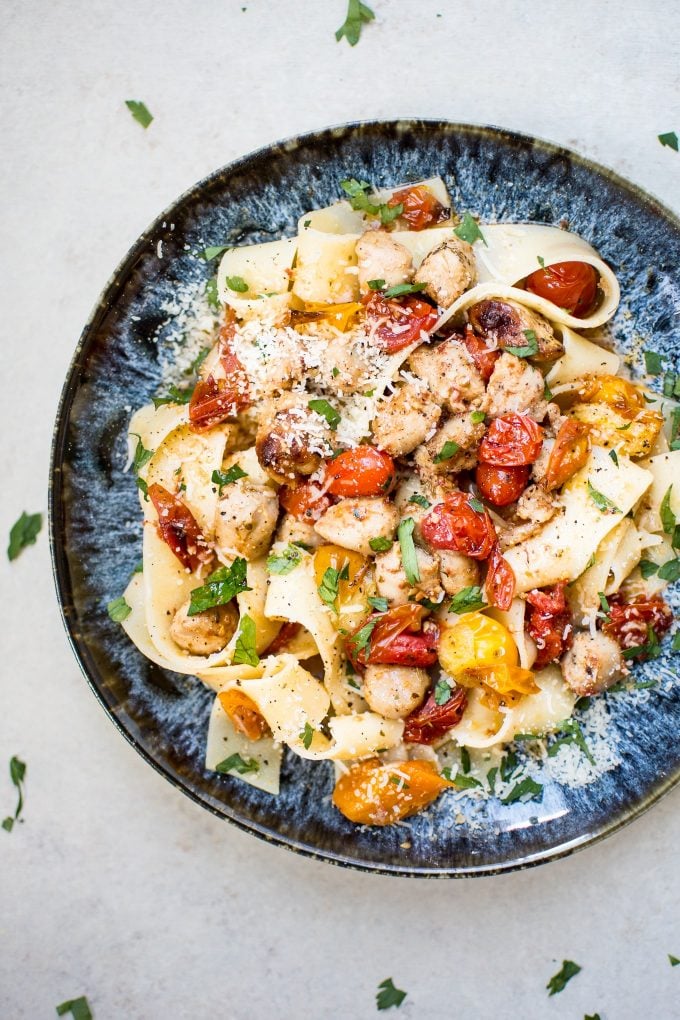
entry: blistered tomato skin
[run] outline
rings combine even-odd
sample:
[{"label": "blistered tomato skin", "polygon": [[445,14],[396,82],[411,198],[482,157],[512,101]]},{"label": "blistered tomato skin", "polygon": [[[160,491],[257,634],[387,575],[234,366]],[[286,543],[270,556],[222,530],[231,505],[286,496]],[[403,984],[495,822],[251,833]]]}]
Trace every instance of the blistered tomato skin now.
[{"label": "blistered tomato skin", "polygon": [[487,597],[489,604],[503,611],[508,611],[511,606],[515,592],[516,580],[513,570],[496,544],[488,561],[488,570],[485,585]]},{"label": "blistered tomato skin", "polygon": [[538,270],[526,278],[525,285],[527,290],[551,302],[576,317],[581,318],[587,316],[594,306],[597,297],[598,283],[598,275],[593,266],[582,262],[565,262],[555,264]]},{"label": "blistered tomato skin", "polygon": [[373,339],[378,347],[390,354],[397,352],[409,346],[419,339],[423,332],[428,333],[436,324],[438,317],[436,309],[422,299],[412,296],[399,299],[387,299],[377,292],[373,292],[365,298],[367,320]]},{"label": "blistered tomato skin", "polygon": [[475,479],[480,494],[489,502],[498,507],[505,507],[518,500],[528,483],[530,475],[530,467],[525,465],[514,467],[501,467],[481,462],[476,468]]},{"label": "blistered tomato skin", "polygon": [[434,548],[454,550],[475,559],[482,560],[489,556],[496,542],[496,531],[486,508],[476,508],[473,497],[459,491],[446,497],[444,501],[434,507],[421,523],[421,531],[426,542]]},{"label": "blistered tomato skin", "polygon": [[540,668],[560,659],[571,646],[573,639],[572,615],[565,597],[566,582],[562,581],[544,589],[535,589],[527,593],[526,598],[528,605],[525,620],[526,630],[535,643],[537,650],[537,657],[534,664],[536,668]]},{"label": "blistered tomato skin", "polygon": [[538,457],[541,451],[543,440],[543,428],[528,415],[513,413],[494,419],[480,445],[478,457],[480,463],[491,464],[500,467],[518,467],[532,464]]},{"label": "blistered tomato skin", "polygon": [[456,687],[452,692],[448,701],[442,705],[437,705],[433,691],[422,705],[407,717],[403,736],[404,742],[430,745],[440,739],[460,722],[464,713],[467,703],[467,694],[463,688]]},{"label": "blistered tomato skin", "polygon": [[579,470],[584,466],[588,459],[590,451],[590,426],[574,419],[569,419],[562,424],[552,448],[548,462],[544,484],[548,491],[552,491],[561,487]]},{"label": "blistered tomato skin", "polygon": [[629,603],[619,602],[617,596],[612,596],[609,600],[608,620],[603,624],[602,631],[615,639],[622,649],[630,649],[641,648],[640,653],[633,658],[645,659],[647,655],[645,648],[649,645],[650,629],[656,638],[660,639],[670,627],[673,621],[673,613],[661,595],[650,598],[640,596]]},{"label": "blistered tomato skin", "polygon": [[388,454],[372,446],[365,444],[341,453],[326,465],[326,489],[333,495],[343,497],[368,497],[388,494],[395,480],[395,463]]},{"label": "blistered tomato skin", "polygon": [[[437,662],[438,629],[433,623],[422,624],[427,610],[415,603],[407,603],[365,620],[346,641],[346,653],[355,666],[362,667],[368,664],[390,664],[424,668]],[[357,648],[356,638],[368,624],[372,624],[369,638],[363,647]]]},{"label": "blistered tomato skin", "polygon": [[432,192],[426,186],[414,186],[396,191],[387,203],[391,209],[400,204],[403,205],[403,210],[400,214],[400,218],[406,220],[411,230],[419,231],[446,220],[450,215],[450,210],[441,204]]},{"label": "blistered tomato skin", "polygon": [[171,493],[158,483],[154,483],[148,486],[148,495],[158,514],[158,529],[160,537],[168,546],[185,569],[193,572],[212,558],[212,554],[204,538],[198,523],[189,509],[177,496]]},{"label": "blistered tomato skin", "polygon": [[282,486],[279,491],[279,499],[282,507],[297,519],[309,523],[315,523],[332,504],[332,500],[316,482],[305,482],[294,487]]},{"label": "blistered tomato skin", "polygon": [[333,793],[333,804],[350,821],[360,824],[383,826],[392,824],[419,811],[437,798],[442,791],[454,784],[439,775],[431,762],[418,759],[382,764],[379,759],[370,759],[351,767],[349,771],[338,780]]},{"label": "blistered tomato skin", "polygon": [[482,338],[477,336],[469,324],[460,338],[471,357],[484,382],[488,382],[493,372],[496,360],[500,357],[501,353],[500,349],[490,349]]}]

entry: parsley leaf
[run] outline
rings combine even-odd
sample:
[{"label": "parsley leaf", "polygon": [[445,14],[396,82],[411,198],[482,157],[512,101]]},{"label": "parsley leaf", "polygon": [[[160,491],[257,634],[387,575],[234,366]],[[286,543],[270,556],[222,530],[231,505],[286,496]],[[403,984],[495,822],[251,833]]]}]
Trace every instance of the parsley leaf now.
[{"label": "parsley leaf", "polygon": [[659,353],[648,351],[643,352],[646,373],[652,375],[660,375],[663,371],[663,358]]},{"label": "parsley leaf", "polygon": [[260,767],[259,763],[254,759],[245,759],[238,753],[234,753],[216,765],[214,770],[220,773],[227,773],[233,771],[243,774],[258,771]]},{"label": "parsley leaf", "polygon": [[426,285],[425,283],[402,283],[390,287],[384,291],[384,296],[388,298],[396,297],[409,294],[421,292],[425,289]]},{"label": "parsley leaf", "polygon": [[673,131],[660,134],[657,137],[662,146],[667,146],[677,152],[679,151],[679,142],[677,133]]},{"label": "parsley leaf", "polygon": [[35,543],[42,526],[42,513],[30,514],[23,513],[11,528],[7,553],[8,558],[11,562],[16,559],[24,548]]},{"label": "parsley leaf", "polygon": [[676,957],[671,954],[668,954],[668,958],[671,966],[675,967],[676,966],[680,965],[680,959]]},{"label": "parsley leaf", "polygon": [[243,471],[239,464],[235,464],[225,472],[213,470],[211,478],[212,482],[221,488],[234,483],[238,480],[242,478],[248,477],[247,472]]},{"label": "parsley leaf", "polygon": [[434,691],[434,697],[435,703],[439,706],[444,705],[452,698],[452,689],[449,683],[444,679],[440,679],[436,685]]},{"label": "parsley leaf", "polygon": [[661,646],[655,631],[649,624],[647,630],[647,643],[643,645],[629,647],[622,650],[622,656],[624,660],[634,659],[639,657],[644,658],[656,658],[660,655]]},{"label": "parsley leaf", "polygon": [[379,211],[379,207],[371,203],[368,197],[367,192],[371,186],[369,182],[352,178],[340,182],[340,186],[348,196],[352,207],[356,211],[361,211],[366,212],[372,215],[377,215]]},{"label": "parsley leaf", "polygon": [[348,580],[350,575],[347,560],[340,570],[329,566],[324,572],[321,583],[318,587],[318,592],[322,600],[331,607],[335,609],[335,604],[338,594],[340,580]]},{"label": "parsley leaf", "polygon": [[227,245],[221,245],[219,246],[211,246],[207,247],[202,251],[198,253],[198,257],[207,262],[213,260],[227,250],[231,246]]},{"label": "parsley leaf", "polygon": [[407,996],[407,993],[395,987],[392,978],[388,978],[379,984],[379,990],[376,996],[377,1010],[384,1010],[393,1007],[399,1007]]},{"label": "parsley leaf", "polygon": [[331,430],[336,431],[337,427],[341,420],[341,416],[326,399],[313,399],[308,402],[308,408],[325,418]]},{"label": "parsley leaf", "polygon": [[349,0],[346,20],[336,32],[335,37],[338,42],[344,37],[352,48],[358,43],[361,33],[363,25],[368,23],[375,18],[374,12],[365,4],[357,0]]},{"label": "parsley leaf", "polygon": [[383,536],[379,536],[369,540],[369,547],[375,552],[384,552],[389,550],[393,544],[393,540]]},{"label": "parsley leaf", "polygon": [[370,649],[370,639],[376,623],[375,619],[369,621],[364,625],[360,629],[350,640],[353,646],[354,654],[356,655],[365,649]]},{"label": "parsley leaf", "polygon": [[484,422],[486,417],[486,413],[480,410],[476,410],[471,413],[471,422],[474,424],[478,424]]},{"label": "parsley leaf", "polygon": [[299,735],[305,749],[309,749],[313,740],[314,730],[308,721],[305,723],[304,730]]},{"label": "parsley leaf", "polygon": [[481,586],[469,586],[462,589],[454,596],[449,607],[449,611],[461,615],[465,613],[479,610],[484,608],[487,604],[483,596],[483,592]]},{"label": "parsley leaf", "polygon": [[22,812],[24,803],[23,796],[23,785],[26,769],[26,764],[14,755],[10,760],[9,765],[10,777],[13,784],[17,790],[17,804],[13,816],[8,816],[2,821],[2,826],[5,831],[11,832],[16,821],[18,821]]},{"label": "parsley leaf", "polygon": [[459,772],[454,776],[451,775],[451,768],[442,769],[442,775],[461,789],[469,789],[482,786],[481,781],[471,776],[469,776]]},{"label": "parsley leaf", "polygon": [[137,438],[137,442],[133,456],[132,468],[136,475],[141,468],[145,466],[152,457],[155,451],[145,448],[142,442],[141,436],[135,433],[129,433]]},{"label": "parsley leaf", "polygon": [[607,497],[593,487],[590,481],[588,481],[588,493],[598,509],[602,512],[610,514],[615,513],[621,513],[620,509]]},{"label": "parsley leaf", "polygon": [[479,239],[488,247],[487,243],[481,231],[477,222],[468,211],[463,216],[461,221],[454,230],[457,237],[466,242],[472,244]]},{"label": "parsley leaf", "polygon": [[670,501],[673,485],[671,485],[665,493],[660,506],[660,516],[663,529],[666,534],[673,535],[677,524],[676,515],[672,509]]},{"label": "parsley leaf", "polygon": [[402,563],[407,580],[410,586],[414,586],[420,582],[420,576],[415,546],[412,537],[415,523],[412,517],[408,517],[401,521],[398,527],[397,534],[400,547]]},{"label": "parsley leaf", "polygon": [[609,456],[617,467],[619,466],[618,456],[616,450],[612,448],[609,452]]},{"label": "parsley leaf", "polygon": [[484,513],[485,509],[484,504],[477,497],[470,496],[468,500],[469,505],[475,512],[480,513]]},{"label": "parsley leaf", "polygon": [[536,355],[539,350],[538,342],[535,332],[531,328],[523,331],[527,341],[526,345],[516,346],[505,346],[504,351],[520,358],[527,358]]},{"label": "parsley leaf", "polygon": [[[402,214],[404,210],[403,203],[396,203],[394,206],[388,203],[379,205],[380,220],[382,225],[386,225],[392,222]],[[386,292],[386,296],[396,296],[388,292]],[[399,293],[411,293],[412,291],[406,292],[402,291]],[[415,287],[422,288],[418,285],[412,285]]]},{"label": "parsley leaf", "polygon": [[639,565],[640,571],[643,578],[646,579],[654,575],[659,568],[659,565],[650,560],[645,559],[641,559]]},{"label": "parsley leaf", "polygon": [[562,746],[570,744],[576,744],[591,763],[595,765],[595,760],[586,742],[581,728],[578,722],[573,719],[569,719],[562,724],[558,732],[562,734],[548,749],[548,756],[552,757],[556,756]]},{"label": "parsley leaf", "polygon": [[107,605],[108,615],[112,621],[119,623],[126,619],[132,611],[124,596],[121,596],[111,601]]},{"label": "parsley leaf", "polygon": [[658,577],[671,583],[680,579],[680,558],[677,557],[667,561],[658,569]]},{"label": "parsley leaf", "polygon": [[563,961],[561,970],[550,979],[546,986],[549,991],[549,995],[551,996],[560,992],[565,988],[567,983],[577,974],[581,971],[581,967],[572,961],[567,960]]},{"label": "parsley leaf", "polygon": [[368,597],[368,604],[377,611],[381,613],[387,613],[389,606],[387,598],[381,597]]},{"label": "parsley leaf", "polygon": [[222,567],[210,574],[203,585],[191,591],[191,599],[188,613],[189,617],[213,607],[226,604],[240,592],[252,590],[247,584],[247,564],[245,559],[238,556],[230,567]]},{"label": "parsley leaf", "polygon": [[538,254],[537,259],[538,263],[541,268],[545,268],[545,261],[543,257],[539,255]]},{"label": "parsley leaf", "polygon": [[268,556],[266,563],[267,572],[270,574],[281,575],[286,575],[292,572],[302,560],[302,553],[300,549],[294,545],[289,544],[285,549],[278,553],[273,553]]},{"label": "parsley leaf", "polygon": [[433,457],[433,463],[441,463],[454,457],[460,450],[460,445],[454,441],[449,440],[445,442],[440,452]]},{"label": "parsley leaf", "polygon": [[257,666],[260,660],[256,650],[256,628],[255,621],[247,614],[241,618],[239,632],[235,646],[233,660],[234,665],[243,663],[252,666]]},{"label": "parsley leaf", "polygon": [[514,786],[512,790],[500,801],[504,804],[511,804],[517,801],[541,800],[543,792],[543,785],[535,781],[530,777],[526,777]]},{"label": "parsley leaf", "polygon": [[133,118],[146,130],[154,119],[144,102],[133,100],[126,100],[125,104],[128,108]]},{"label": "parsley leaf", "polygon": [[66,1001],[56,1007],[57,1015],[63,1016],[70,1012],[73,1020],[93,1020],[93,1016],[86,997],[82,996],[75,999]]},{"label": "parsley leaf", "polygon": [[206,298],[210,307],[215,311],[219,311],[220,307],[220,302],[217,284],[217,280],[215,276],[213,276],[206,282],[205,289]]},{"label": "parsley leaf", "polygon": [[498,770],[498,766],[494,766],[488,771],[487,776],[487,781],[489,786],[489,790],[492,795],[495,795],[495,787]]},{"label": "parsley leaf", "polygon": [[245,293],[249,290],[249,286],[243,278],[239,276],[228,276],[226,279],[226,285],[231,290],[238,293]]},{"label": "parsley leaf", "polygon": [[409,499],[408,503],[417,505],[424,509],[430,508],[431,504],[424,495],[417,493],[413,493]]},{"label": "parsley leaf", "polygon": [[156,409],[162,405],[174,403],[182,405],[190,403],[193,392],[193,387],[181,389],[173,384],[169,384],[167,394],[152,398]]},{"label": "parsley leaf", "polygon": [[368,281],[368,286],[371,290],[375,290],[379,291],[384,289],[386,285],[386,281],[383,279],[376,279]]}]

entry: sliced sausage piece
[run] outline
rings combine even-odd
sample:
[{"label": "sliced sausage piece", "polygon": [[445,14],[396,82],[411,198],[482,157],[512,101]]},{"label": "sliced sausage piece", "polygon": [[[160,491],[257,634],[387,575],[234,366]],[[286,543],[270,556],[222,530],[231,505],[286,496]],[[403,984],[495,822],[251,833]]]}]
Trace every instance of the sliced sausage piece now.
[{"label": "sliced sausage piece", "polygon": [[403,566],[399,544],[395,542],[391,549],[376,556],[375,563],[375,577],[379,595],[387,599],[392,606],[403,605],[419,593],[433,602],[439,602],[443,594],[440,580],[438,555],[418,546],[415,546],[416,557],[420,579],[413,587],[409,584]]},{"label": "sliced sausage piece", "polygon": [[239,613],[236,605],[232,602],[206,610],[191,616],[187,615],[190,604],[190,598],[176,612],[170,627],[170,636],[179,647],[194,655],[210,655],[222,650],[228,644],[236,630],[239,620]]},{"label": "sliced sausage piece", "polygon": [[391,665],[369,665],[365,670],[362,693],[370,709],[388,719],[405,718],[422,703],[430,684],[428,672],[424,669]]},{"label": "sliced sausage piece", "polygon": [[441,410],[434,398],[422,387],[408,381],[391,395],[379,403],[376,410],[376,415],[371,424],[371,429],[376,446],[393,456],[402,456],[411,452],[424,442],[435,426],[441,414]]},{"label": "sliced sausage piece", "polygon": [[410,355],[409,364],[412,372],[426,383],[432,396],[438,404],[453,413],[465,410],[468,405],[481,399],[485,391],[484,382],[471,356],[457,337],[451,337],[435,346],[424,344]]},{"label": "sliced sausage piece", "polygon": [[359,283],[362,290],[368,289],[368,281],[384,280],[386,287],[412,282],[414,272],[411,254],[407,248],[392,238],[390,234],[383,230],[368,230],[357,241],[355,252],[357,256]]},{"label": "sliced sausage piece", "polygon": [[511,413],[528,413],[536,422],[541,422],[545,416],[548,404],[544,397],[545,383],[540,371],[525,361],[505,352],[497,361],[487,386],[486,396],[481,406],[490,417],[499,417]]},{"label": "sliced sausage piece", "polygon": [[575,635],[572,646],[561,661],[562,672],[566,685],[578,695],[587,697],[600,693],[610,687],[624,676],[627,671],[620,647],[615,640],[599,631],[592,635],[586,630]]},{"label": "sliced sausage piece", "polygon": [[469,412],[454,415],[437,430],[430,440],[416,451],[415,460],[420,475],[424,482],[435,485],[441,477],[473,468],[477,462],[477,451],[485,430],[484,423],[474,423]]},{"label": "sliced sausage piece", "polygon": [[272,478],[280,482],[295,480],[297,475],[310,475],[320,467],[323,460],[331,454],[331,432],[323,417],[305,405],[291,402],[284,398],[284,402],[273,405],[273,417],[268,413],[263,414],[256,438],[256,452],[260,464]]},{"label": "sliced sausage piece", "polygon": [[381,537],[392,539],[399,521],[398,513],[394,505],[378,497],[345,498],[329,508],[314,525],[316,532],[329,542],[360,553],[367,556],[373,553],[370,544],[371,539]]},{"label": "sliced sausage piece", "polygon": [[472,246],[465,241],[452,237],[441,244],[426,255],[415,274],[414,282],[425,284],[425,292],[442,308],[449,308],[476,280],[476,266]]},{"label": "sliced sausage piece", "polygon": [[218,503],[216,516],[215,535],[216,546],[226,559],[241,556],[248,560],[256,559],[267,551],[278,519],[279,505],[277,493],[267,486],[251,484],[246,477],[226,487]]}]

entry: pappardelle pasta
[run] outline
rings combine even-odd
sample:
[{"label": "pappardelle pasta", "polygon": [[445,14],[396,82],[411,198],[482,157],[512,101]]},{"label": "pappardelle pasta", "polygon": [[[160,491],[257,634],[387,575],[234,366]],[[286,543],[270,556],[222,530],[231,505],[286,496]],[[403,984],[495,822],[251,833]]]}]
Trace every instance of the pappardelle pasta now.
[{"label": "pappardelle pasta", "polygon": [[453,213],[444,182],[438,178],[390,189],[373,189],[364,181],[342,181],[345,199],[301,217],[296,237],[224,250],[217,275],[220,322],[191,390],[177,389],[133,414],[129,446],[143,509],[143,568],[129,583],[123,627],[142,653],[162,667],[199,677],[216,695],[207,738],[206,766],[276,794],[283,746],[301,757],[336,762],[335,806],[352,822],[385,826],[417,812],[458,782],[444,762],[452,747],[481,751],[503,747],[519,734],[549,734],[571,717],[577,699],[596,696],[623,678],[633,662],[651,656],[674,620],[661,591],[677,575],[680,457],[678,408],[620,374],[620,358],[597,339],[620,302],[614,272],[583,239],[562,229],[534,224],[485,224]]}]

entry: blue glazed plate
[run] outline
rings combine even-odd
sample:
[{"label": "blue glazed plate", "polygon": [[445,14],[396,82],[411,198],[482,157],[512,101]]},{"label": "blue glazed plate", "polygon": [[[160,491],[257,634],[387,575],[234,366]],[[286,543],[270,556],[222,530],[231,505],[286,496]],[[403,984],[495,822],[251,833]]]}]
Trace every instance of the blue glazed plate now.
[{"label": "blue glazed plate", "polygon": [[643,345],[674,359],[677,346],[680,299],[680,222],[671,212],[628,182],[566,150],[532,138],[495,129],[439,122],[403,121],[356,124],[314,133],[263,149],[212,174],[176,201],[138,240],[114,274],[82,334],[64,389],[57,419],[52,458],[51,541],[58,596],[73,649],[92,688],[118,728],[149,763],[199,804],[262,838],[310,856],[371,871],[409,876],[454,877],[512,870],[562,856],[610,834],[649,807],[680,779],[680,681],[676,681],[677,661],[668,653],[638,670],[638,679],[656,683],[648,689],[607,696],[608,735],[620,764],[576,789],[547,780],[541,801],[503,805],[494,797],[479,805],[445,793],[426,814],[408,820],[408,827],[356,828],[331,807],[332,766],[285,755],[280,796],[276,799],[232,778],[204,771],[203,754],[212,695],[195,679],[164,672],[143,658],[106,613],[107,602],[121,594],[141,553],[141,530],[135,480],[123,471],[126,427],[131,410],[150,401],[161,380],[164,307],[179,288],[207,280],[213,270],[191,253],[211,244],[260,242],[293,233],[301,213],[337,200],[339,180],[351,175],[385,185],[442,175],[458,211],[471,210],[485,220],[564,222],[594,245],[618,275],[624,296],[612,328],[618,347],[633,353]]}]

